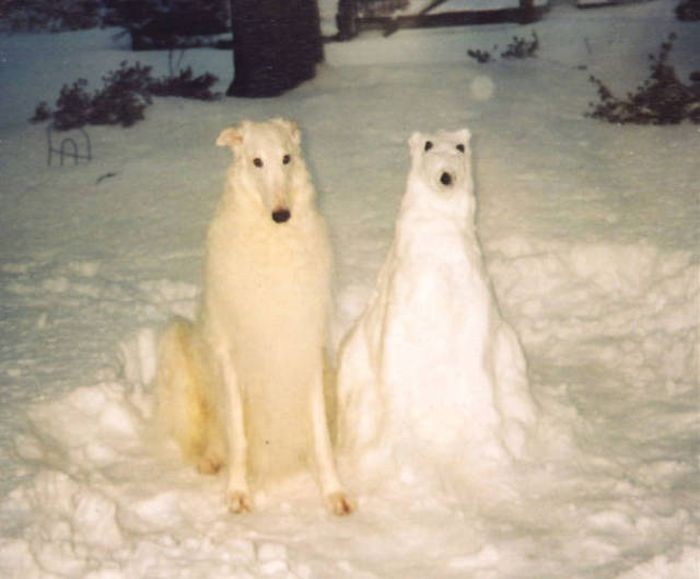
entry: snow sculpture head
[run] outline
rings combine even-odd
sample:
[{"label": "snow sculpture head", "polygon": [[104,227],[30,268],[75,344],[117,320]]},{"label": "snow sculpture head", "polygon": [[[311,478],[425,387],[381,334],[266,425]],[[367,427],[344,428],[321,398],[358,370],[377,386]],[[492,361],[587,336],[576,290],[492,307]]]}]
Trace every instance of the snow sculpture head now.
[{"label": "snow sculpture head", "polygon": [[472,191],[470,133],[467,128],[453,132],[442,131],[432,134],[414,133],[409,140],[412,160],[412,175],[434,192],[448,197],[457,192]]}]

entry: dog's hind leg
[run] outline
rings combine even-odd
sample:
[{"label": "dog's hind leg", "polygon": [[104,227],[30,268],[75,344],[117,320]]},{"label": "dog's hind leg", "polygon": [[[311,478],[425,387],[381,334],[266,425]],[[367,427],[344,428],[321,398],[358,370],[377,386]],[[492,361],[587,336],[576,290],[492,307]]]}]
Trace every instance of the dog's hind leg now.
[{"label": "dog's hind leg", "polygon": [[208,422],[208,429],[206,445],[205,449],[197,464],[197,469],[201,474],[210,475],[218,473],[225,463],[225,444],[218,419],[213,419]]},{"label": "dog's hind leg", "polygon": [[323,379],[322,372],[319,372],[312,385],[311,402],[312,435],[313,439],[315,464],[318,472],[319,482],[324,499],[328,508],[333,514],[341,516],[351,514],[354,509],[354,505],[348,497],[338,477],[328,425],[323,386]]},{"label": "dog's hind leg", "polygon": [[176,440],[185,461],[197,463],[207,445],[208,415],[204,392],[203,373],[193,347],[193,325],[183,318],[176,318],[169,325],[160,337],[158,355],[158,367],[155,384],[157,398],[158,418],[162,429]]}]

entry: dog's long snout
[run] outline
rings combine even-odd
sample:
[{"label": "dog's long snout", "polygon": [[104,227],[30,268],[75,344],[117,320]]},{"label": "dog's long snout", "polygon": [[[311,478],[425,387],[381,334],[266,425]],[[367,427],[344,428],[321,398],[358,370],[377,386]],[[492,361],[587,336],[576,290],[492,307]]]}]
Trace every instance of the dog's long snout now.
[{"label": "dog's long snout", "polygon": [[443,172],[440,177],[440,182],[445,186],[449,186],[451,185],[453,181],[453,177],[450,173],[446,172]]},{"label": "dog's long snout", "polygon": [[285,208],[280,208],[282,209],[277,209],[272,212],[272,219],[277,223],[284,223],[288,221],[291,217],[291,212]]}]

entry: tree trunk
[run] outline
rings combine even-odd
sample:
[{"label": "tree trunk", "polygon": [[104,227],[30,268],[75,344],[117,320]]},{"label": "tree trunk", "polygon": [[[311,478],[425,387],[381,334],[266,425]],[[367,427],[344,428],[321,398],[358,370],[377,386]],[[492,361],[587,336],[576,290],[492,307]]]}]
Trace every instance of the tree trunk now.
[{"label": "tree trunk", "polygon": [[251,97],[267,97],[276,96],[315,76],[315,65],[323,59],[323,49],[321,37],[319,12],[316,0],[231,0],[231,23],[233,38],[234,79],[227,92],[228,96]]},{"label": "tree trunk", "polygon": [[521,12],[520,21],[521,24],[525,24],[533,22],[537,19],[535,4],[534,0],[520,0],[519,3]]}]

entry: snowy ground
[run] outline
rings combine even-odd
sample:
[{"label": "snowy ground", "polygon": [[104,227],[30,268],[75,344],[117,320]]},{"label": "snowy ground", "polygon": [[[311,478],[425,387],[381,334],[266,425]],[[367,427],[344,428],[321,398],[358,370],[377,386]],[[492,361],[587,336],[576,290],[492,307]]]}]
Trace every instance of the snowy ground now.
[{"label": "snowy ground", "polygon": [[[213,104],[160,99],[147,112],[147,120],[129,129],[90,128],[95,158],[88,166],[47,167],[44,127],[26,123],[39,99],[53,102],[62,84],[84,75],[94,86],[123,59],[140,60],[166,72],[167,54],[130,54],[106,31],[0,37],[0,573],[4,577],[382,577],[695,578],[699,567],[698,388],[700,132],[697,126],[619,128],[582,117],[595,91],[586,78],[592,72],[623,94],[646,76],[646,58],[672,30],[679,36],[672,58],[682,76],[700,67],[700,26],[673,19],[674,1],[661,1],[581,12],[558,2],[544,21],[528,28],[507,26],[399,32],[388,40],[372,34],[327,47],[327,61],[316,79],[279,100],[224,100]],[[363,308],[389,244],[409,162],[406,140],[413,131],[470,126],[474,137],[480,236],[504,314],[519,331],[529,360],[532,384],[547,420],[535,459],[513,471],[507,495],[483,480],[462,488],[399,487],[359,493],[359,513],[341,521],[324,513],[310,480],[298,480],[268,496],[256,496],[257,512],[235,517],[224,509],[221,478],[202,478],[181,465],[171,448],[165,452],[150,437],[152,335],[173,312],[192,313],[198,292],[204,230],[220,191],[228,154],[212,145],[220,128],[244,118],[264,119],[275,114],[296,118],[304,129],[306,154],[333,234],[337,256],[335,342]],[[466,48],[490,49],[535,29],[542,43],[538,60],[480,65],[466,57]],[[230,53],[205,50],[187,52],[186,63],[229,80]]]}]

